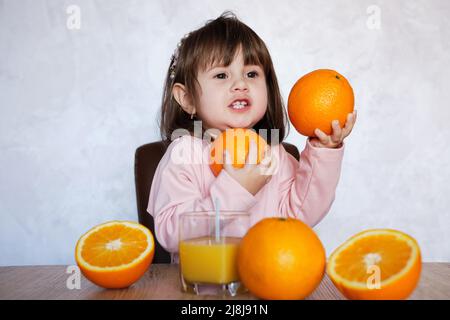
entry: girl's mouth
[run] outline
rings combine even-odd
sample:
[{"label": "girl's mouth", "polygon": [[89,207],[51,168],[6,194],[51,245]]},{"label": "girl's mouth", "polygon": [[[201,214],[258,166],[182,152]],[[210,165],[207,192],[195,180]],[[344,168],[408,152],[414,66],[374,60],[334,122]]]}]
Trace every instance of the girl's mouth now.
[{"label": "girl's mouth", "polygon": [[250,104],[248,100],[247,99],[244,99],[240,100],[235,100],[232,104],[228,106],[232,111],[237,112],[243,112],[247,111],[250,107]]}]

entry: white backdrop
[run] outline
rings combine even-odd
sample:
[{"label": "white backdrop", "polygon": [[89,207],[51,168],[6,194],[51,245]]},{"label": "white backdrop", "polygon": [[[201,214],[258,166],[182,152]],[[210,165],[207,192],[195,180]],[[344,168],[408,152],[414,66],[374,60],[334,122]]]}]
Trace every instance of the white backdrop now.
[{"label": "white backdrop", "polygon": [[[348,77],[355,91],[359,118],[352,135],[348,138],[341,179],[332,210],[316,228],[328,254],[348,237],[365,229],[378,227],[399,229],[414,236],[420,244],[425,261],[450,261],[450,185],[447,180],[450,176],[450,104],[449,82],[450,66],[450,2],[445,0],[399,1],[354,0],[350,1],[185,1],[84,1],[2,0],[0,7],[0,265],[55,264],[74,264],[73,251],[78,237],[94,225],[112,219],[137,219],[133,170],[134,151],[139,145],[160,139],[156,119],[162,92],[164,74],[175,46],[183,35],[230,8],[262,37],[271,52],[285,101],[291,87],[301,75],[318,68],[333,68]],[[292,127],[288,140],[303,149],[305,141]],[[79,27],[73,19],[78,9],[80,14]]]}]

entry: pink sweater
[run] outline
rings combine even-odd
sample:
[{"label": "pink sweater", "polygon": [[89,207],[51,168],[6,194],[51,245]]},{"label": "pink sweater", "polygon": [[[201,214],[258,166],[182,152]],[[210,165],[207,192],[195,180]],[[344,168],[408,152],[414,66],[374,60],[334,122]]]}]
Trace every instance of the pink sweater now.
[{"label": "pink sweater", "polygon": [[168,251],[174,253],[178,251],[178,218],[182,212],[214,210],[213,199],[218,198],[221,210],[236,210],[249,212],[251,225],[266,217],[276,216],[297,218],[312,226],[316,225],[328,212],[335,196],[335,192],[339,179],[344,149],[344,145],[338,149],[320,148],[313,147],[307,139],[305,148],[301,153],[299,162],[285,150],[281,144],[272,147],[272,151],[278,158],[278,167],[270,180],[256,195],[252,195],[224,170],[215,178],[208,164],[211,144],[206,140],[187,135],[173,140],[157,167],[152,184],[147,211],[153,216],[155,225],[155,234],[159,242]]}]

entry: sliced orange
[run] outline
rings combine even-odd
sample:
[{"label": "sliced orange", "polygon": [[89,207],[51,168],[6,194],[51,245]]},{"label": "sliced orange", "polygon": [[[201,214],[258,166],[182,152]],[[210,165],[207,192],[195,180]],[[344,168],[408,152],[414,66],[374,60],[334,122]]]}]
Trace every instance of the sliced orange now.
[{"label": "sliced orange", "polygon": [[400,231],[388,229],[375,229],[364,231],[355,235],[346,241],[332,253],[328,260],[327,267],[327,273],[332,281],[342,294],[350,299],[359,299],[370,300],[381,299],[385,300],[400,299],[405,299],[412,293],[418,282],[421,270],[421,255],[419,246],[415,239]]},{"label": "sliced orange", "polygon": [[78,240],[75,251],[75,259],[82,272],[89,280],[98,285],[105,288],[124,288],[129,286],[138,280],[146,271],[152,262],[154,254],[154,239],[151,231],[144,226],[138,223],[129,221],[111,221],[99,225],[93,228],[86,233]]}]

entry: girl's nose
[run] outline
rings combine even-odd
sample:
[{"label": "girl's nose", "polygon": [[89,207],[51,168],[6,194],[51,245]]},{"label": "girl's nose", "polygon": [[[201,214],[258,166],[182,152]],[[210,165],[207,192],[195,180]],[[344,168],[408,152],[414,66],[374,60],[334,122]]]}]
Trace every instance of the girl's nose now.
[{"label": "girl's nose", "polygon": [[232,90],[233,91],[247,91],[248,89],[248,87],[246,82],[242,77],[238,79],[237,78],[233,85]]}]

